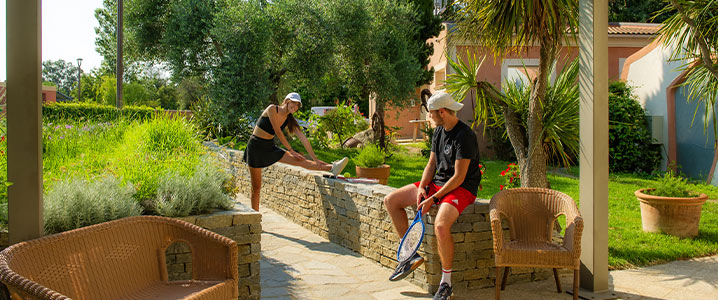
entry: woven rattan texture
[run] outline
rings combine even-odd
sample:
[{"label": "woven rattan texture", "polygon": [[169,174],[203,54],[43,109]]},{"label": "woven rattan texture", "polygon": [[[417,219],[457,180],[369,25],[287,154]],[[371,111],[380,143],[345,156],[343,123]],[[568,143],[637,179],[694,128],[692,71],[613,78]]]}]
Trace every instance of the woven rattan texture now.
[{"label": "woven rattan texture", "polygon": [[[525,267],[566,268],[578,270],[580,266],[581,235],[583,227],[583,221],[573,199],[563,193],[549,189],[533,188],[518,188],[503,191],[495,195],[490,202],[490,217],[492,229],[496,267]],[[566,215],[566,228],[563,244],[556,244],[552,242],[552,236],[554,221],[561,215]],[[503,236],[502,223],[502,218],[508,222],[510,235],[508,239]]]},{"label": "woven rattan texture", "polygon": [[[238,299],[237,247],[234,241],[186,222],[162,217],[149,216],[127,218],[95,225],[12,245],[0,253],[0,280],[8,286],[11,294],[22,299],[223,299]],[[165,261],[165,249],[176,241],[186,242],[193,249],[193,281],[168,282]]]}]

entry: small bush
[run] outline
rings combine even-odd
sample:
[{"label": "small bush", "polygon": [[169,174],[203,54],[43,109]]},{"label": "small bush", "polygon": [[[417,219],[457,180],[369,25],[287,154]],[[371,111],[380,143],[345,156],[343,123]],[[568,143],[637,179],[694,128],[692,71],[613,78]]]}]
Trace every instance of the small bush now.
[{"label": "small bush", "polygon": [[[364,119],[357,113],[353,111],[351,107],[341,103],[336,109],[329,111],[323,116],[319,117],[318,124],[315,130],[310,133],[323,147],[325,147],[338,144],[343,146],[343,142],[348,138],[359,132],[367,129],[368,125]],[[328,132],[332,132],[332,138],[328,138]]]},{"label": "small bush", "polygon": [[609,90],[609,171],[614,172],[643,173],[650,173],[657,169],[661,159],[660,150],[657,146],[651,144],[651,135],[648,129],[645,112],[632,93],[632,88],[624,82],[619,81],[611,83]]},{"label": "small bush", "polygon": [[650,194],[655,196],[670,197],[692,197],[693,193],[689,190],[688,186],[687,179],[680,176],[675,175],[671,170],[665,173],[663,177],[660,177],[657,185],[653,191],[647,192]]},{"label": "small bush", "polygon": [[353,160],[357,166],[367,168],[375,168],[381,166],[385,161],[385,153],[375,144],[370,144],[365,146]]},{"label": "small bush", "polygon": [[159,183],[156,200],[156,209],[158,214],[169,217],[181,217],[196,214],[206,213],[211,209],[216,208],[229,209],[232,205],[231,199],[224,193],[225,187],[224,182],[230,179],[214,162],[210,160],[209,156],[205,156],[197,166],[195,173],[189,177],[173,172],[161,177]]},{"label": "small bush", "polygon": [[133,198],[134,190],[133,186],[129,183],[123,185],[120,180],[112,176],[108,176],[92,181],[82,178],[74,178],[56,183],[51,191],[44,195],[44,209],[45,233],[50,234],[65,231],[130,216],[141,215],[142,209]]},{"label": "small bush", "polygon": [[43,105],[42,112],[44,121],[55,122],[66,120],[101,122],[109,122],[116,121],[118,118],[123,117],[132,120],[145,120],[153,117],[162,110],[141,106],[126,106],[121,109],[112,106],[93,103],[67,103],[57,102],[51,104]]},{"label": "small bush", "polygon": [[144,122],[139,122],[127,128],[121,143],[117,148],[111,164],[115,167],[118,175],[132,182],[138,190],[134,197],[141,202],[147,201],[156,198],[160,175],[174,172],[184,176],[192,175],[203,151],[199,139],[196,135],[195,127],[183,119],[172,119],[163,117]]}]

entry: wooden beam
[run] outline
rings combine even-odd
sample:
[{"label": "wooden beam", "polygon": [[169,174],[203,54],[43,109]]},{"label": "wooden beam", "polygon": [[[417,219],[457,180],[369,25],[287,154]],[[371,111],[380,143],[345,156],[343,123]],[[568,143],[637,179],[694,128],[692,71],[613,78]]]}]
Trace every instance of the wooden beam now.
[{"label": "wooden beam", "polygon": [[580,73],[579,77],[580,99],[580,187],[579,195],[580,203],[580,211],[584,221],[581,250],[581,287],[595,293],[608,291],[608,92],[608,49],[607,45],[608,9],[607,0],[579,0],[579,47]]},{"label": "wooden beam", "polygon": [[12,185],[8,188],[9,242],[14,243],[39,237],[43,235],[42,166],[42,123],[41,110],[42,106],[41,67],[41,0],[8,0],[7,5],[7,127],[8,154],[7,158],[8,180]]}]

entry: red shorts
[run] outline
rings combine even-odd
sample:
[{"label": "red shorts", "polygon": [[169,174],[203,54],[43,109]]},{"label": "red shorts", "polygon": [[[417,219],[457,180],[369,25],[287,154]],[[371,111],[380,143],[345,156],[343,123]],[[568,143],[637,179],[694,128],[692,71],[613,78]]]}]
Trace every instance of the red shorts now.
[{"label": "red shorts", "polygon": [[[458,187],[441,198],[439,204],[443,203],[447,203],[457,208],[460,215],[464,209],[475,202],[476,196],[472,194],[469,191],[462,187]],[[428,184],[429,188],[428,196],[435,194],[441,187],[432,182]],[[415,182],[414,185],[418,188],[420,183],[421,182]]]}]

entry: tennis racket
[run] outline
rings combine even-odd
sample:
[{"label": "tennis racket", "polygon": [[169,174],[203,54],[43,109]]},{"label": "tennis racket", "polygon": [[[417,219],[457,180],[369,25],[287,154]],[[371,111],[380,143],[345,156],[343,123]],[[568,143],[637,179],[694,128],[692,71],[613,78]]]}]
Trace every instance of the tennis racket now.
[{"label": "tennis racket", "polygon": [[[421,208],[417,208],[417,213],[412,223],[400,242],[399,247],[397,251],[397,261],[401,262],[406,260],[413,256],[417,251],[422,243],[425,231],[425,226],[422,217],[422,213]],[[426,188],[428,194],[428,185]],[[424,198],[422,196],[422,201]]]}]

